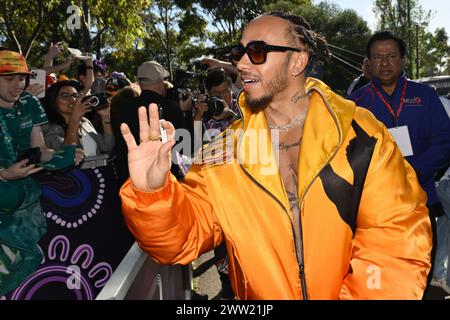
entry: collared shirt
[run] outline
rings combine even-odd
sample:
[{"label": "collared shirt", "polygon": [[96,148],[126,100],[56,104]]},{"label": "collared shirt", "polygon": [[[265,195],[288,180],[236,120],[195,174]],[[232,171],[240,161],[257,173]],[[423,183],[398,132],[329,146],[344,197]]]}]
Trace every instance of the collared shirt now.
[{"label": "collared shirt", "polygon": [[[30,148],[30,136],[32,128],[36,126],[40,126],[47,123],[47,116],[39,100],[34,96],[24,91],[19,98],[16,104],[13,108],[8,108],[0,107],[0,117],[6,126],[7,133],[1,125],[0,128],[0,161],[3,162],[7,159],[13,162],[17,161],[12,157],[11,153],[15,153],[15,155]],[[5,139],[8,139],[9,136],[11,139],[10,143],[13,149],[14,150],[8,151],[8,144]]]}]

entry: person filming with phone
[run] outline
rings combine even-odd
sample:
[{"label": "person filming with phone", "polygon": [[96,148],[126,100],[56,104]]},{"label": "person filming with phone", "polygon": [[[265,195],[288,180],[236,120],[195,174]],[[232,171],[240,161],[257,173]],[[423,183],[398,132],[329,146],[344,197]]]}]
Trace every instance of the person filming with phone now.
[{"label": "person filming with phone", "polygon": [[17,52],[6,50],[0,50],[0,201],[0,296],[4,295],[19,286],[29,275],[35,271],[43,259],[42,252],[37,243],[46,232],[46,220],[40,204],[39,197],[41,193],[40,185],[30,177],[46,168],[60,169],[74,164],[78,164],[81,159],[81,155],[77,154],[74,147],[68,147],[58,153],[58,157],[54,157],[56,152],[46,145],[42,133],[42,127],[48,120],[41,104],[37,98],[24,90],[28,78],[31,74],[24,57]]},{"label": "person filming with phone", "polygon": [[[49,88],[42,102],[48,117],[49,123],[43,127],[43,131],[45,140],[48,145],[56,150],[60,149],[63,145],[75,145],[83,149],[86,156],[93,156],[109,152],[114,148],[114,136],[112,133],[109,117],[109,111],[104,114],[101,109],[98,111],[102,118],[105,130],[103,134],[98,133],[90,121],[85,117],[86,113],[103,104],[100,100],[103,98],[95,95],[87,96],[82,96],[79,92],[78,82],[69,80],[56,83]],[[110,131],[105,127],[109,125]]]}]

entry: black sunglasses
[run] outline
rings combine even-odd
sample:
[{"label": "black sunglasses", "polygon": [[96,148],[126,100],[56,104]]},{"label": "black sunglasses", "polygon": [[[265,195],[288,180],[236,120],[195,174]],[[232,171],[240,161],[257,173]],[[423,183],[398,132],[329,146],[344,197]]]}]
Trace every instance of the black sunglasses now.
[{"label": "black sunglasses", "polygon": [[274,51],[279,52],[294,51],[301,52],[300,48],[295,48],[291,47],[270,45],[267,44],[263,41],[251,41],[245,47],[241,44],[236,45],[231,47],[231,57],[234,63],[238,63],[245,53],[247,53],[251,62],[256,65],[265,63],[267,58],[267,53]]}]

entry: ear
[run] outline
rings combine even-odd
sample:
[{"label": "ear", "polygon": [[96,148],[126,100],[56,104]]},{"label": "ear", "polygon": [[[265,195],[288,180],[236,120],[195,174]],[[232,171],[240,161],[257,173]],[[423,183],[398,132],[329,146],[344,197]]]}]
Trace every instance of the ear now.
[{"label": "ear", "polygon": [[305,70],[308,64],[309,60],[309,56],[307,52],[303,51],[299,52],[294,52],[293,56],[292,77],[297,77],[302,74]]}]

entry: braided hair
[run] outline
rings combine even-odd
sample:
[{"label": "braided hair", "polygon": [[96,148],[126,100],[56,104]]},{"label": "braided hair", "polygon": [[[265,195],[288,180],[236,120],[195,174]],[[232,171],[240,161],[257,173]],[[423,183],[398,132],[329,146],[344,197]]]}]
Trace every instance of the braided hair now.
[{"label": "braided hair", "polygon": [[287,34],[289,41],[296,45],[300,43],[304,45],[309,57],[309,66],[312,67],[326,63],[329,61],[330,56],[327,42],[323,36],[313,31],[310,25],[303,17],[279,11],[264,13],[263,16],[271,16],[280,18],[289,22],[291,27]]}]

